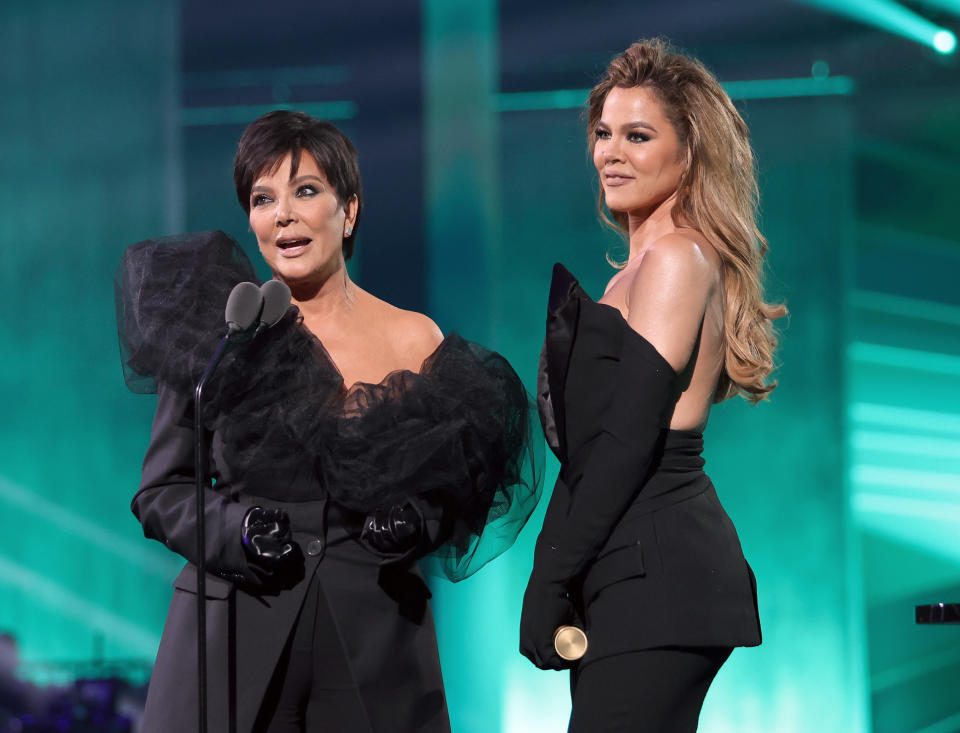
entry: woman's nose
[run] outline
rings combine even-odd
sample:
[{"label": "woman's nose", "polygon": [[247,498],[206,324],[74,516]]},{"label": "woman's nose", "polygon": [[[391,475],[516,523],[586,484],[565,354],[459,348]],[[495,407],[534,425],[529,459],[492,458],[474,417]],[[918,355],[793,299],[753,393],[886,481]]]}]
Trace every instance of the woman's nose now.
[{"label": "woman's nose", "polygon": [[605,164],[622,161],[622,159],[619,147],[615,141],[611,140],[606,142],[601,154],[602,159]]},{"label": "woman's nose", "polygon": [[285,197],[281,197],[277,202],[275,210],[276,224],[279,226],[284,226],[292,222],[294,217],[293,210],[289,200]]}]

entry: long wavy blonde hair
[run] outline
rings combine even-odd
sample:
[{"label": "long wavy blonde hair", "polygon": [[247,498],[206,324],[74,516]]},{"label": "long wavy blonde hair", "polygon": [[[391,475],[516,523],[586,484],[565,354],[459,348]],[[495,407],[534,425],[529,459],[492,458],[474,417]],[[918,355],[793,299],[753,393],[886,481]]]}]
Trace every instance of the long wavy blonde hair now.
[{"label": "long wavy blonde hair", "polygon": [[[679,182],[672,218],[676,226],[694,229],[704,235],[721,257],[724,293],[725,361],[714,399],[718,402],[740,393],[753,404],[764,399],[777,383],[767,379],[774,368],[773,354],[778,341],[771,321],[786,314],[785,305],[765,303],[762,288],[763,259],[769,247],[756,222],[759,195],[748,127],[715,77],[697,60],[676,52],[662,39],[640,40],[611,61],[603,77],[589,94],[587,133],[591,155],[596,142],[595,132],[608,93],[614,88],[648,87],[655,93],[686,152],[686,166]],[[598,198],[598,209],[604,222],[627,235],[627,212],[606,211],[602,186]]]}]

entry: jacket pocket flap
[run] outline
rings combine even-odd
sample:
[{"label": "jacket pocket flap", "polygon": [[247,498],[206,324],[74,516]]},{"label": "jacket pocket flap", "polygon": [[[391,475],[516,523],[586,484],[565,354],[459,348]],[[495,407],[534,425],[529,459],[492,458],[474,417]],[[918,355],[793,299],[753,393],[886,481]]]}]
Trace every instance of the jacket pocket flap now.
[{"label": "jacket pocket flap", "polygon": [[[235,587],[233,583],[208,573],[205,577],[205,597],[211,599],[226,599],[231,595]],[[195,595],[197,591],[197,572],[195,566],[188,563],[174,581],[173,586],[175,588]]]},{"label": "jacket pocket flap", "polygon": [[585,604],[589,604],[603,588],[624,580],[637,577],[642,577],[646,575],[643,559],[642,545],[639,540],[631,544],[617,548],[605,554],[596,560],[586,575],[583,586],[583,600]]}]

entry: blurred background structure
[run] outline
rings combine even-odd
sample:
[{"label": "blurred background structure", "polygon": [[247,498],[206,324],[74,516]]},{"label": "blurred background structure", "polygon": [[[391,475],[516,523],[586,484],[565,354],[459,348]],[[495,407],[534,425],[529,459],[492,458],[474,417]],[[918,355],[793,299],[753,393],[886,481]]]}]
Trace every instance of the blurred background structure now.
[{"label": "blurred background structure", "polygon": [[[764,230],[770,241],[770,298],[787,301],[778,388],[769,403],[752,409],[739,399],[719,406],[706,433],[707,464],[758,578],[764,646],[735,652],[707,697],[702,731],[941,733],[960,731],[960,627],[915,627],[913,603],[960,599],[960,67],[954,48],[960,21],[958,0],[736,0],[612,1],[373,0],[351,3],[237,0],[226,4],[159,0],[37,0],[0,6],[0,307],[0,395],[0,628],[20,658],[15,670],[0,670],[0,684],[22,690],[59,689],[91,679],[116,679],[135,691],[153,660],[179,559],[146,539],[128,509],[148,436],[154,401],[128,393],[122,383],[114,328],[112,274],[124,247],[140,239],[188,230],[224,229],[255,255],[255,241],[232,191],[232,148],[245,124],[271,107],[292,107],[335,121],[360,150],[367,206],[352,268],[361,286],[403,307],[426,311],[442,327],[501,350],[533,388],[551,264],[560,259],[596,297],[611,272],[603,257],[620,243],[598,225],[582,113],[587,91],[613,55],[641,36],[664,35],[705,62],[724,83],[751,126],[759,166]],[[462,585],[433,584],[452,723],[457,733],[564,731],[568,707],[566,675],[537,671],[516,653],[519,607],[542,507],[513,550]],[[132,719],[135,693],[109,709]],[[548,490],[557,467],[548,462]]]}]

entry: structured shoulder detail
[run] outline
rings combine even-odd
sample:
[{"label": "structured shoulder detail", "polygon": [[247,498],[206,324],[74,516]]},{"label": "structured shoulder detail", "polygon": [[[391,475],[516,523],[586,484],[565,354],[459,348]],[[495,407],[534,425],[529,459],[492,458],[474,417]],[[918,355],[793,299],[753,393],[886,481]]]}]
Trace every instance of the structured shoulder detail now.
[{"label": "structured shoulder detail", "polygon": [[578,297],[585,294],[576,279],[563,264],[558,262],[554,264],[548,302],[548,314],[556,313],[573,297]]},{"label": "structured shoulder detail", "polygon": [[[676,371],[651,343],[631,327],[615,307],[593,301],[564,266],[558,263],[555,267],[548,309],[545,344],[538,382],[538,398],[542,425],[549,442],[561,461],[567,461],[573,448],[567,445],[569,420],[577,421],[576,434],[580,436],[602,428],[601,420],[609,420],[614,414],[623,418],[612,421],[622,435],[624,426],[631,424],[631,417],[620,407],[640,401],[662,398],[671,405],[676,399]],[[577,369],[576,384],[568,384],[570,369]]]},{"label": "structured shoulder detail", "polygon": [[541,350],[538,366],[537,383],[537,403],[540,420],[547,444],[559,459],[563,459],[560,443],[558,428],[549,383],[549,376],[547,368],[546,343]]},{"label": "structured shoulder detail", "polygon": [[656,369],[674,378],[677,376],[677,372],[662,354],[641,334],[633,329],[622,317],[620,313],[616,311],[617,315],[623,320],[623,325],[626,332],[622,343],[621,356],[625,361],[640,359]]},{"label": "structured shoulder detail", "polygon": [[[617,308],[593,300],[583,289],[576,278],[563,264],[558,262],[554,265],[548,304],[548,342],[551,336],[549,325],[552,318],[566,319],[566,332],[571,338],[570,348],[574,347],[573,340],[576,329],[575,319],[579,320],[581,309],[586,308],[596,311],[598,325],[602,323],[610,327],[611,343],[621,349],[621,344],[630,344],[634,347],[630,351],[635,354],[645,354],[650,362],[660,368],[665,368],[674,373],[669,363],[644,336],[632,328]],[[570,307],[572,300],[577,302],[577,308]],[[559,332],[555,328],[554,335]]]},{"label": "structured shoulder detail", "polygon": [[566,425],[564,392],[571,355],[576,339],[581,303],[584,299],[589,300],[572,274],[560,262],[554,265],[548,302],[545,340],[538,378],[538,403],[542,425],[550,443],[551,448],[563,462],[566,455]]}]

